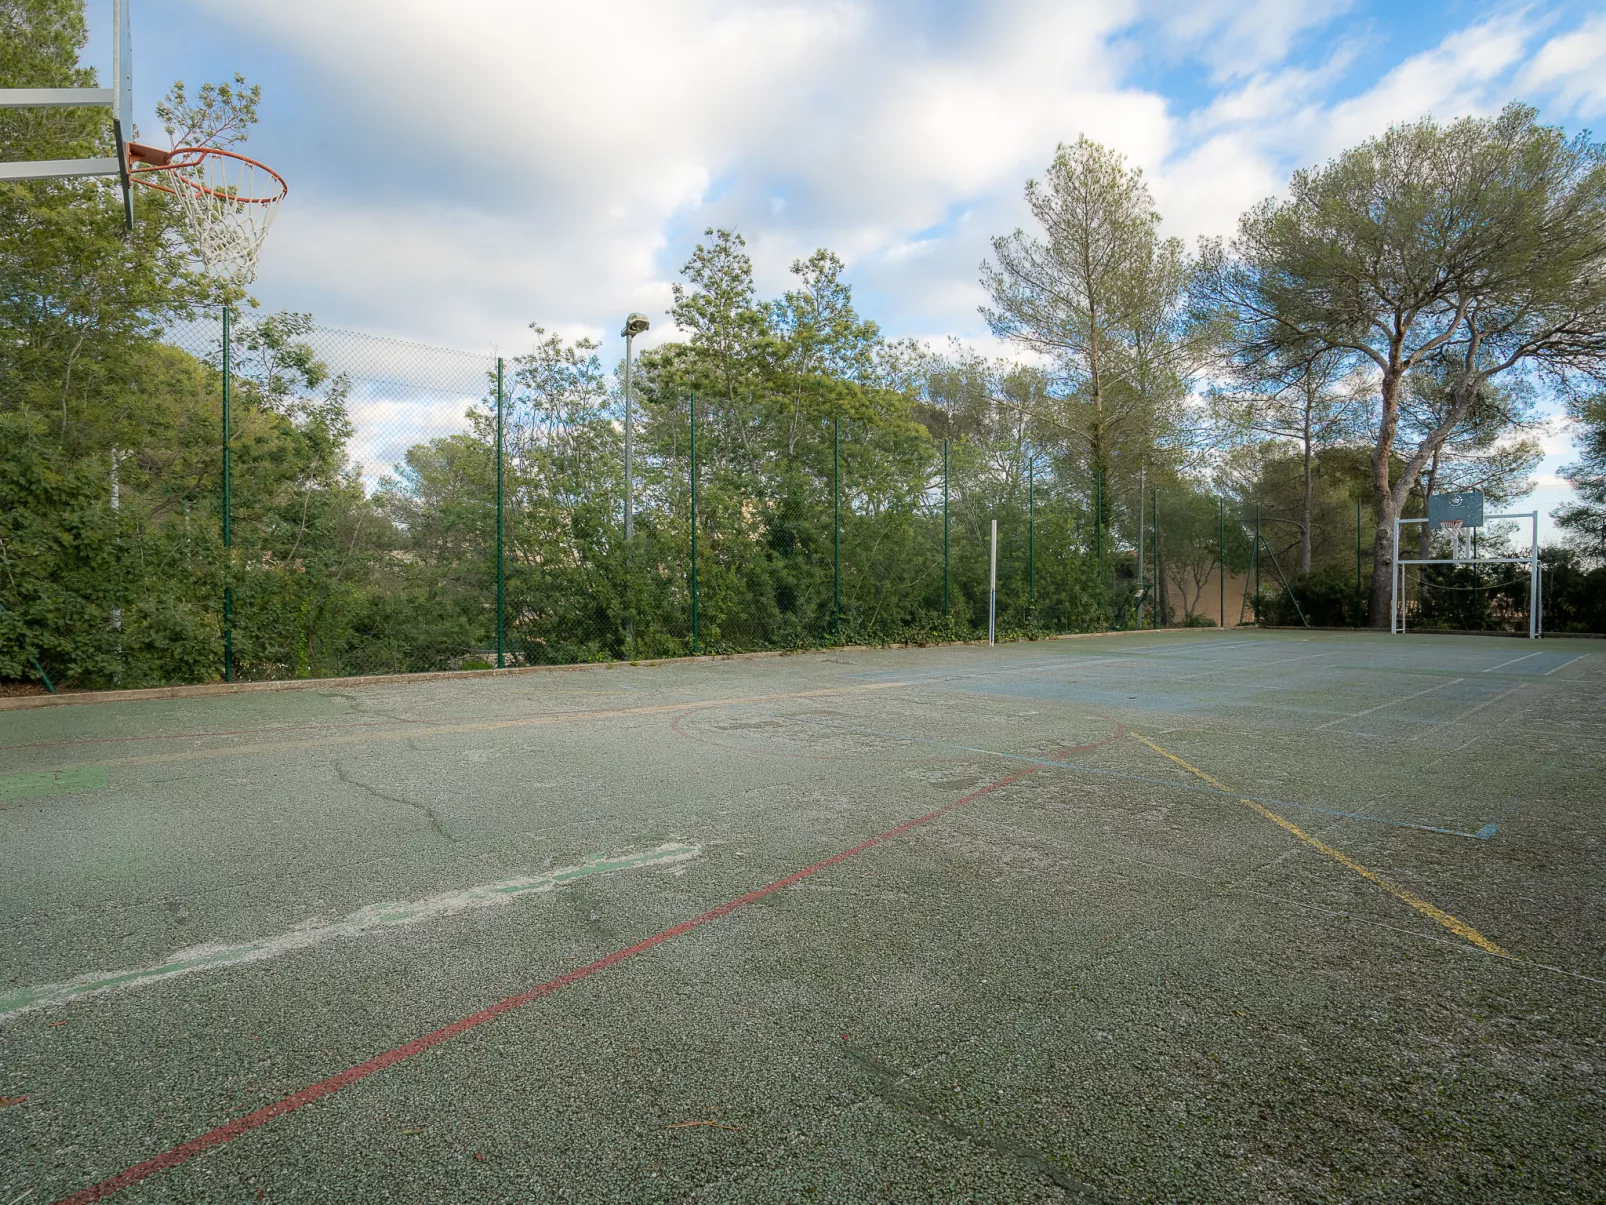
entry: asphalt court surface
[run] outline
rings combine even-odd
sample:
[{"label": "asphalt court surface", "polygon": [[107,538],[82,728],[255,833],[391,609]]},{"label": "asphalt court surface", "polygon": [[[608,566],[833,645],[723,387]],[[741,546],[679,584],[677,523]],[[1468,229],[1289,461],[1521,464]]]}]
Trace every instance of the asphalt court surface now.
[{"label": "asphalt court surface", "polygon": [[1140,634],[998,646],[846,652],[0,711],[0,1205],[47,1202],[1598,1201],[1606,1197],[1606,895],[1603,891],[1606,657],[1599,642],[1244,631]]}]

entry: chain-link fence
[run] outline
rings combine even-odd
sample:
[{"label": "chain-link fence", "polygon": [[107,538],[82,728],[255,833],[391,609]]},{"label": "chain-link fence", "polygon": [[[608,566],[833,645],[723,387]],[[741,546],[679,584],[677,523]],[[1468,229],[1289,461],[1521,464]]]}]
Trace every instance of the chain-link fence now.
[{"label": "chain-link fence", "polygon": [[[12,416],[26,446],[9,464],[18,505],[5,523],[5,607],[0,624],[16,677],[51,677],[86,687],[353,675],[886,642],[985,638],[992,615],[1001,638],[1114,628],[1255,623],[1358,627],[1368,622],[1374,520],[1362,481],[1304,504],[1213,496],[1172,479],[1156,486],[1139,471],[1108,480],[1067,456],[982,438],[934,438],[926,427],[824,405],[791,417],[786,439],[757,456],[746,437],[755,416],[738,397],[702,396],[648,377],[633,399],[632,537],[625,539],[624,403],[594,355],[537,354],[506,360],[319,327],[300,316],[212,315],[168,326],[131,367],[128,415],[95,415],[96,435],[74,441],[68,417]],[[1411,628],[1525,629],[1528,580],[1513,568],[1459,564],[1408,569],[1404,604]],[[1601,630],[1600,582],[1549,549],[1544,600],[1550,630]],[[1512,551],[1520,534],[1496,525],[1479,534],[1487,554]]]}]

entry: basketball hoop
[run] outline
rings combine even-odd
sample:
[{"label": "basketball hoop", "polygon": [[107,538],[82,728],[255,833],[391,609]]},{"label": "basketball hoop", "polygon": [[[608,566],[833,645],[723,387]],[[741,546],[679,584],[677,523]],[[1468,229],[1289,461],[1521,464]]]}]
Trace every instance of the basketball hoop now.
[{"label": "basketball hoop", "polygon": [[1438,525],[1441,532],[1449,537],[1451,548],[1451,559],[1455,562],[1459,563],[1470,558],[1472,553],[1472,537],[1474,529],[1465,526],[1463,518],[1446,518],[1440,520]]},{"label": "basketball hoop", "polygon": [[208,275],[228,283],[245,286],[255,279],[258,254],[278,207],[287,193],[287,184],[279,174],[259,162],[233,152],[211,147],[180,147],[168,152],[132,143],[128,146],[132,181],[178,197],[192,244]]}]

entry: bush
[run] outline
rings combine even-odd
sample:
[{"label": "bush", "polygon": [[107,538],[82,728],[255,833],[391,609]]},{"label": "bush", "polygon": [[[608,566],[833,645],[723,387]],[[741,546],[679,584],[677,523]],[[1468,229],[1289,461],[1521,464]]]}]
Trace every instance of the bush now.
[{"label": "bush", "polygon": [[1298,605],[1297,609],[1278,581],[1269,590],[1263,580],[1263,590],[1253,601],[1256,621],[1265,626],[1294,626],[1337,627],[1364,626],[1366,618],[1365,582],[1358,598],[1354,577],[1340,569],[1329,567],[1294,578],[1290,584]]}]

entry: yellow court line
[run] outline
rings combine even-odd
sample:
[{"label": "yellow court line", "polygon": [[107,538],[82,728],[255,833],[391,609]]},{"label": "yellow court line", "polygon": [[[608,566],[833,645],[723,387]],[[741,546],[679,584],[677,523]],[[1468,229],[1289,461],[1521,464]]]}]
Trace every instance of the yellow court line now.
[{"label": "yellow court line", "polygon": [[269,741],[163,754],[138,755],[95,762],[100,766],[137,766],[196,761],[413,739],[430,736],[462,734],[581,721],[633,717],[708,708],[830,696],[903,687],[908,683],[888,682],[794,692],[700,700],[683,700],[667,703],[608,709],[550,713],[515,719],[434,725],[429,727],[404,726],[393,732],[366,732],[284,741]]},{"label": "yellow court line", "polygon": [[[1505,957],[1513,957],[1510,953],[1469,925],[1407,889],[1399,886],[1354,860],[1340,850],[1307,832],[1281,815],[1253,800],[1238,796],[1237,801],[1280,827],[1303,842],[1389,893],[1420,913],[1434,920],[1447,929],[1489,953]],[[1218,780],[1138,733],[1129,729],[1131,735],[1151,749],[1229,796],[1237,794]]]}]

